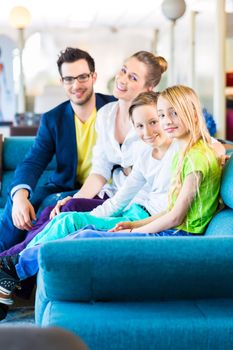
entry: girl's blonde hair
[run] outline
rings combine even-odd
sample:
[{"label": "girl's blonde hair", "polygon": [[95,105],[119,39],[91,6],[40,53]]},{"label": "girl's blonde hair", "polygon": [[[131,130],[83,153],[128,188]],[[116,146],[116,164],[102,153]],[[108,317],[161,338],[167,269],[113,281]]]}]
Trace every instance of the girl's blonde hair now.
[{"label": "girl's blonde hair", "polygon": [[177,195],[179,194],[181,187],[181,173],[184,159],[186,155],[189,151],[199,140],[203,140],[205,146],[207,147],[211,145],[211,138],[206,126],[203,115],[199,99],[197,95],[193,89],[186,86],[178,85],[176,86],[170,87],[161,92],[160,96],[164,98],[169,102],[176,112],[178,116],[182,121],[188,130],[190,136],[187,144],[185,148],[180,153],[176,170],[176,173],[174,177],[174,182],[172,185],[170,196]]}]

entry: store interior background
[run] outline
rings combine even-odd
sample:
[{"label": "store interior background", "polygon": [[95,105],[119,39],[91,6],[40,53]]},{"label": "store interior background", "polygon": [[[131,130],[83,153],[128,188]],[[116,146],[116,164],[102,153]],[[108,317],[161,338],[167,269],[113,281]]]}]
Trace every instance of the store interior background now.
[{"label": "store interior background", "polygon": [[[30,116],[41,114],[65,99],[59,79],[56,62],[59,51],[68,46],[78,47],[88,51],[95,58],[98,77],[95,90],[100,92],[111,93],[111,83],[114,75],[124,59],[139,50],[147,50],[163,56],[170,62],[170,48],[171,22],[163,14],[161,8],[162,1],[148,0],[141,2],[127,0],[123,2],[98,0],[98,2],[78,2],[74,0],[67,0],[63,2],[52,0],[45,2],[30,0],[19,1],[9,0],[5,4],[2,0],[0,16],[0,104],[1,112],[0,117],[2,122],[10,121],[15,123],[15,115],[18,111],[19,68],[18,31],[9,24],[9,16],[11,9],[15,6],[25,6],[31,14],[31,21],[24,31],[23,70],[24,69],[26,101],[25,112],[31,112]],[[184,15],[176,21],[174,32],[174,83],[180,83],[193,86],[200,96],[202,103],[218,122],[220,117],[214,115],[214,80],[216,72],[216,25],[217,21],[216,6],[219,0],[186,0],[186,10]],[[233,73],[233,0],[226,0],[226,26],[224,71],[230,78]],[[229,111],[233,107],[233,87],[227,86],[227,78],[224,91]],[[192,11],[196,11],[195,18],[194,42],[190,43],[191,22],[190,18]],[[190,80],[190,56],[192,43],[194,51],[194,79]],[[169,75],[169,70],[165,75],[159,87],[160,89],[168,85]],[[228,85],[232,82],[228,78]],[[6,127],[3,132],[7,133]],[[225,114],[222,119],[227,118]]]}]

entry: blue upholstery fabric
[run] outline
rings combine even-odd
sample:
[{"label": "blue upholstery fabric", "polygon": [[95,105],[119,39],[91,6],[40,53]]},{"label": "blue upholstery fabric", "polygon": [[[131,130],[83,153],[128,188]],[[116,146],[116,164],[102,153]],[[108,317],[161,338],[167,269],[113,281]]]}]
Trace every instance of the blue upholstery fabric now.
[{"label": "blue upholstery fabric", "polygon": [[205,235],[200,237],[161,237],[143,238],[83,239],[79,241],[56,241],[44,244],[40,250],[38,282],[35,311],[37,324],[44,326],[61,326],[79,334],[91,349],[100,350],[173,350],[233,350],[233,344],[233,218],[233,155],[224,169],[221,187],[221,194],[226,207],[213,218],[209,224]]},{"label": "blue upholstery fabric", "polygon": [[[34,141],[35,137],[6,137],[4,140],[2,158],[2,183],[0,195],[0,208],[4,208],[6,201],[9,188],[12,182],[15,170],[17,166],[24,158],[29,149],[32,145]],[[38,186],[39,186],[47,182],[49,177],[55,169],[56,165],[55,158],[51,163],[50,163],[38,182]]]},{"label": "blue upholstery fabric", "polygon": [[[85,239],[73,241],[60,241],[47,243],[41,247],[39,258],[40,269],[47,297],[51,299],[77,301],[85,302],[102,300],[107,301],[141,301],[172,298],[181,299],[191,299],[195,297],[233,297],[233,262],[232,245],[233,241],[231,237],[203,237],[175,237],[133,238]],[[221,282],[221,290],[219,286],[219,278]]]},{"label": "blue upholstery fabric", "polygon": [[233,154],[233,142],[228,140],[227,139],[226,143],[228,147],[226,150],[226,154],[230,156]]},{"label": "blue upholstery fabric", "polygon": [[163,349],[224,350],[233,348],[233,256],[232,251],[233,237],[173,237],[96,239],[45,243],[41,248],[40,257],[40,268],[36,298],[36,323],[42,326],[60,326],[79,334],[91,349],[114,350]]},{"label": "blue upholstery fabric", "polygon": [[206,230],[205,235],[206,236],[226,236],[233,235],[233,210],[231,209],[224,209],[215,215],[210,222]]},{"label": "blue upholstery fabric", "polygon": [[224,168],[221,183],[221,187],[220,191],[221,195],[223,201],[226,206],[226,208],[221,211],[214,216],[210,222],[206,230],[205,235],[218,236],[226,236],[233,235],[233,154],[226,164]]},{"label": "blue upholstery fabric", "polygon": [[233,340],[232,323],[228,321],[233,319],[233,300],[223,299],[219,300],[215,299],[211,300],[173,301],[160,301],[144,303],[114,303],[110,302],[88,303],[82,303],[51,301],[46,310],[42,326],[60,326],[79,334],[91,350],[153,350],[157,349],[162,350],[169,350],[173,349],[182,350],[232,350]]},{"label": "blue upholstery fabric", "polygon": [[233,209],[233,154],[230,159],[227,163],[224,168],[222,179],[221,188],[221,196],[225,204],[232,209]]}]

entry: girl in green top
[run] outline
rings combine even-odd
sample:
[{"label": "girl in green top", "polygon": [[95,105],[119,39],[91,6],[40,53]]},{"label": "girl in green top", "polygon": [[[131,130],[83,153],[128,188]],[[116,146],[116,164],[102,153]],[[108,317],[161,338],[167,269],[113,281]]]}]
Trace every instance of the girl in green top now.
[{"label": "girl in green top", "polygon": [[207,225],[211,219],[217,208],[218,204],[221,174],[221,167],[214,151],[211,145],[210,136],[207,130],[202,114],[199,100],[195,92],[189,87],[178,85],[164,90],[160,95],[158,99],[157,106],[158,114],[162,128],[171,139],[176,138],[180,144],[181,151],[173,158],[173,179],[170,191],[170,204],[167,211],[156,216],[152,216],[146,219],[132,222],[124,222],[117,224],[113,231],[131,230],[129,232],[140,232],[161,235],[178,235],[203,234]]}]

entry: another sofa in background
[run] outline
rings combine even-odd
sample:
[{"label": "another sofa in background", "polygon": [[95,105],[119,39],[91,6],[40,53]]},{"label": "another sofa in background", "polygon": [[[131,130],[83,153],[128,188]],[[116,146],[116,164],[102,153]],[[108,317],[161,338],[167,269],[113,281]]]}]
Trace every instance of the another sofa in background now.
[{"label": "another sofa in background", "polygon": [[82,337],[91,350],[156,350],[168,350],[172,349],[185,350],[233,350],[233,344],[233,155],[224,170],[221,187],[221,194],[226,207],[213,218],[208,227],[205,236],[197,237],[116,238],[108,239],[87,239],[72,241],[55,241],[44,244],[40,249],[38,282],[36,296],[36,324],[42,326],[60,326],[75,332]]}]

